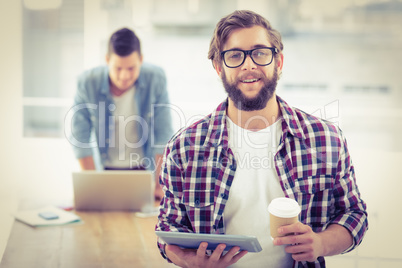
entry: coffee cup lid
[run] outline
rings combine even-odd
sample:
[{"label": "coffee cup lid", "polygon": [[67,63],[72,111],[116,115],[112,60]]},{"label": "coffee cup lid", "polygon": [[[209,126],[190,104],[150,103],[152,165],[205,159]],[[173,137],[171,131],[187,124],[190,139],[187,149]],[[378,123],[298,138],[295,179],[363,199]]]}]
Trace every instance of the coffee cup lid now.
[{"label": "coffee cup lid", "polygon": [[280,197],[272,200],[268,207],[268,211],[272,214],[278,217],[289,218],[291,218],[297,216],[301,211],[301,209],[299,205],[295,200],[288,198],[284,197]]}]

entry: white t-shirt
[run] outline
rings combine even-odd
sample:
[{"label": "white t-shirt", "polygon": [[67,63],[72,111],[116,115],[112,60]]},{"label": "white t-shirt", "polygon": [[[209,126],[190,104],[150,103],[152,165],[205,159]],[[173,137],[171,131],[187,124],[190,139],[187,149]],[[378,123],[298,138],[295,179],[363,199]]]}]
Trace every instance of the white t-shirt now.
[{"label": "white t-shirt", "polygon": [[109,160],[104,163],[105,167],[122,168],[129,168],[138,166],[143,158],[143,152],[142,147],[147,137],[140,137],[137,133],[142,133],[141,128],[144,123],[138,113],[134,98],[135,90],[134,86],[119,96],[113,96],[113,100],[115,105],[115,110],[112,111],[113,115],[110,119],[114,120],[114,131],[111,129],[109,140],[109,148],[108,150]]},{"label": "white t-shirt", "polygon": [[229,197],[224,212],[225,234],[248,235],[256,236],[261,244],[263,250],[258,253],[248,253],[235,264],[230,267],[292,267],[293,261],[290,254],[287,254],[284,250],[284,246],[274,246],[270,236],[269,225],[269,214],[267,208],[272,199],[284,196],[275,168],[274,157],[278,147],[282,131],[281,126],[281,119],[265,129],[257,131],[252,131],[244,129],[236,125],[227,116],[227,123],[229,139],[229,146],[233,152],[237,163],[237,167],[234,179],[229,192]]}]

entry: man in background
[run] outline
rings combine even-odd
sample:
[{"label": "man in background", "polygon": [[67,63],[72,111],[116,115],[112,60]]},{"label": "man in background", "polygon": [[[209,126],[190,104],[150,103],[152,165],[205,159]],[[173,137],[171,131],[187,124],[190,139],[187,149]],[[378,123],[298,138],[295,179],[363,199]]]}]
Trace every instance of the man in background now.
[{"label": "man in background", "polygon": [[[161,68],[151,64],[143,63],[143,56],[141,52],[140,40],[132,30],[123,28],[113,33],[109,39],[106,57],[106,65],[97,67],[86,71],[78,78],[78,86],[74,101],[70,142],[74,139],[73,146],[74,152],[83,170],[101,169],[108,170],[154,170],[157,178],[159,177],[160,164],[164,146],[172,135],[171,119],[165,73]],[[156,179],[155,197],[160,198],[162,193],[157,180]]]},{"label": "man in background", "polygon": [[[158,241],[160,251],[165,258],[182,267],[325,267],[324,257],[349,252],[360,244],[368,227],[366,207],[356,183],[354,169],[342,131],[336,125],[291,107],[276,94],[276,86],[282,70],[284,60],[281,36],[266,19],[251,11],[236,11],[218,21],[211,43],[208,56],[222,81],[228,97],[214,112],[185,129],[179,131],[168,143],[162,165],[161,184],[165,193],[162,201],[156,230],[160,231],[246,235],[257,236],[263,250],[257,253],[239,252],[239,247],[234,247],[225,252],[226,245],[220,243],[212,253],[206,251],[207,243],[203,241],[197,249],[183,249],[176,245],[167,245],[162,240]],[[296,200],[301,208],[299,222],[278,228],[278,232],[284,236],[270,240],[268,204],[277,197],[286,197]]]}]

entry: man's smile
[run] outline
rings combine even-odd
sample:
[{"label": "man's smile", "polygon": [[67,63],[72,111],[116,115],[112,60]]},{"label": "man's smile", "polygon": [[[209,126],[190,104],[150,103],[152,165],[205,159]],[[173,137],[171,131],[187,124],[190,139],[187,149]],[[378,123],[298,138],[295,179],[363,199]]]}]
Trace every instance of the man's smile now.
[{"label": "man's smile", "polygon": [[246,79],[240,81],[243,83],[252,83],[256,82],[260,80],[260,78],[252,78],[250,79]]}]

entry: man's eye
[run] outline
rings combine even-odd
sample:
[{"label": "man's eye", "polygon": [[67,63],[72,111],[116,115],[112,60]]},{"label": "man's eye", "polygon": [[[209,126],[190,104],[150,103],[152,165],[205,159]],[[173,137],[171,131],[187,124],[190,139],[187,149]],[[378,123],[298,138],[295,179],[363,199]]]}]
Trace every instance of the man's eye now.
[{"label": "man's eye", "polygon": [[254,55],[254,56],[261,57],[265,57],[267,54],[265,52],[257,51],[259,52],[255,52]]},{"label": "man's eye", "polygon": [[230,55],[230,58],[235,59],[241,58],[242,54],[240,53],[234,53]]}]

